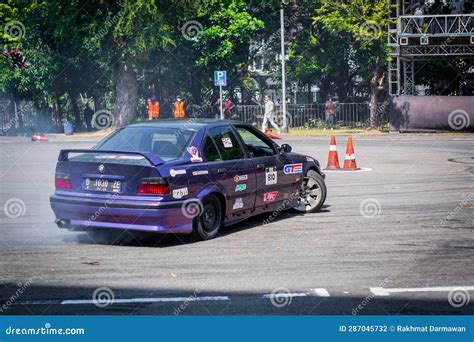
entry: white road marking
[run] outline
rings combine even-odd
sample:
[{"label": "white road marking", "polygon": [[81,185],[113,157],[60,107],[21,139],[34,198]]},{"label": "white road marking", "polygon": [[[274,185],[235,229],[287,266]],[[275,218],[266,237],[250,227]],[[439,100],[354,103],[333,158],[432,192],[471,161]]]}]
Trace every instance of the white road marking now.
[{"label": "white road marking", "polygon": [[281,293],[277,293],[265,294],[261,297],[264,298],[268,299],[283,298],[304,297],[312,296],[325,297],[330,297],[329,293],[326,289],[322,288],[314,288],[316,289],[312,289],[308,292],[288,293],[283,292]]},{"label": "white road marking", "polygon": [[261,297],[264,298],[268,299],[283,298],[302,297],[307,297],[307,293],[271,293],[269,294],[265,294]]},{"label": "white road marking", "polygon": [[[112,304],[142,303],[167,302],[174,302],[195,301],[193,302],[202,301],[226,301],[230,300],[228,296],[214,296],[196,297],[190,296],[188,297],[169,297],[147,298],[141,298],[121,299],[117,299],[111,300]],[[95,304],[95,300],[66,300],[61,302],[62,305]]]},{"label": "white road marking", "polygon": [[[187,302],[210,301],[228,301],[230,300],[228,296],[206,296],[198,297],[190,296],[188,297],[168,297],[146,298],[115,299],[111,300],[111,304],[143,303],[168,302]],[[14,305],[83,305],[94,304],[97,302],[89,298],[82,300],[41,300],[31,301],[15,302]]]},{"label": "white road marking", "polygon": [[313,289],[314,294],[320,297],[330,297],[330,295],[328,291],[326,289],[322,288],[315,288],[317,289]]},{"label": "white road marking", "polygon": [[446,292],[458,290],[470,291],[474,291],[474,286],[445,286],[443,287],[431,287],[409,288],[388,288],[376,287],[370,288],[370,292],[376,296],[388,296],[393,293],[403,293],[426,292]]}]

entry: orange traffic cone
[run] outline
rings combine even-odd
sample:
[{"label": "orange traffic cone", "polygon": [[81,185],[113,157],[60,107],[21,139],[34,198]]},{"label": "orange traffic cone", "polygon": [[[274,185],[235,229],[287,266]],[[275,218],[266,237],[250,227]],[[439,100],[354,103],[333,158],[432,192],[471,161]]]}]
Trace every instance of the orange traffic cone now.
[{"label": "orange traffic cone", "polygon": [[34,132],[31,140],[34,141],[49,141],[48,139],[44,137],[45,136],[38,133],[35,132],[35,134]]},{"label": "orange traffic cone", "polygon": [[273,139],[282,139],[282,137],[274,133],[270,130],[266,130],[265,135],[270,138]]},{"label": "orange traffic cone", "polygon": [[358,170],[355,157],[353,144],[352,137],[349,137],[348,139],[346,151],[344,166],[344,170]]},{"label": "orange traffic cone", "polygon": [[331,136],[329,152],[328,159],[328,161],[326,169],[331,170],[341,169],[340,168],[336,144],[336,141],[335,136]]}]

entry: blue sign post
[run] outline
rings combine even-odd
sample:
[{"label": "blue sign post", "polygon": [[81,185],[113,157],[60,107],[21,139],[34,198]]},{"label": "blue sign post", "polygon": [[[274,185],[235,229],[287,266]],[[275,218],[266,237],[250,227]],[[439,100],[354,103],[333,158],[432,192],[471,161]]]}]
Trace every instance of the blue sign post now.
[{"label": "blue sign post", "polygon": [[227,75],[226,71],[214,71],[214,85],[217,86],[227,86]]},{"label": "blue sign post", "polygon": [[226,71],[214,71],[214,84],[215,86],[219,86],[220,98],[220,115],[222,121],[224,118],[223,107],[222,90],[222,86],[227,86],[227,75]]}]

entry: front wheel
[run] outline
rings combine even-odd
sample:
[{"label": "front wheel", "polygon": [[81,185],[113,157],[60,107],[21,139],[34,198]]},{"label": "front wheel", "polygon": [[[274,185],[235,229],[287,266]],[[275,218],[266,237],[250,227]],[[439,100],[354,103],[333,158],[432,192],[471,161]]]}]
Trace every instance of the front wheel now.
[{"label": "front wheel", "polygon": [[193,227],[193,235],[195,239],[200,240],[208,240],[213,238],[217,235],[220,228],[222,224],[222,207],[220,202],[218,198],[214,195],[210,195],[203,200],[200,215],[194,218]]},{"label": "front wheel", "polygon": [[316,171],[312,170],[308,170],[303,180],[300,190],[299,205],[293,209],[297,210],[296,211],[304,213],[313,213],[317,211],[321,208],[325,201],[327,192],[326,186],[324,180]]}]

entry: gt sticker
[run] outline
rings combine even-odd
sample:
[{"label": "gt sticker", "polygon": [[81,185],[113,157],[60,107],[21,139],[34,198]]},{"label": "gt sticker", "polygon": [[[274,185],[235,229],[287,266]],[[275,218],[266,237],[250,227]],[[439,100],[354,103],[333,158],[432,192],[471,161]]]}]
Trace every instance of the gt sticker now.
[{"label": "gt sticker", "polygon": [[244,175],[237,175],[234,177],[234,181],[237,182],[244,181],[248,180],[248,175],[246,174]]},{"label": "gt sticker", "polygon": [[208,170],[199,170],[197,171],[193,171],[192,174],[193,176],[206,175],[208,174]]},{"label": "gt sticker", "polygon": [[246,184],[237,184],[235,188],[236,193],[237,192],[246,190],[247,186]]},{"label": "gt sticker", "polygon": [[223,144],[224,148],[232,148],[233,146],[232,142],[230,138],[222,138],[221,140]]},{"label": "gt sticker", "polygon": [[285,174],[291,174],[302,173],[303,169],[303,164],[301,163],[297,164],[288,164],[284,166],[283,170]]},{"label": "gt sticker", "polygon": [[185,188],[175,189],[172,194],[173,198],[180,199],[185,196],[188,195],[188,189],[187,187]]},{"label": "gt sticker", "polygon": [[179,175],[186,174],[186,170],[184,169],[174,170],[176,169],[170,169],[170,176],[172,177],[176,177],[174,176]]},{"label": "gt sticker", "polygon": [[191,162],[201,162],[203,161],[202,157],[199,156],[199,152],[197,148],[195,146],[191,146],[187,148],[188,153],[191,154],[191,159],[190,157]]},{"label": "gt sticker", "polygon": [[264,193],[263,197],[263,201],[266,202],[274,202],[276,199],[278,195],[278,191],[272,191],[274,192],[270,192]]},{"label": "gt sticker", "polygon": [[243,199],[241,198],[236,198],[235,202],[233,206],[233,210],[240,209],[242,209],[244,206]]},{"label": "gt sticker", "polygon": [[275,171],[271,172],[267,172],[265,175],[265,183],[266,185],[270,185],[277,184],[277,172]]}]

